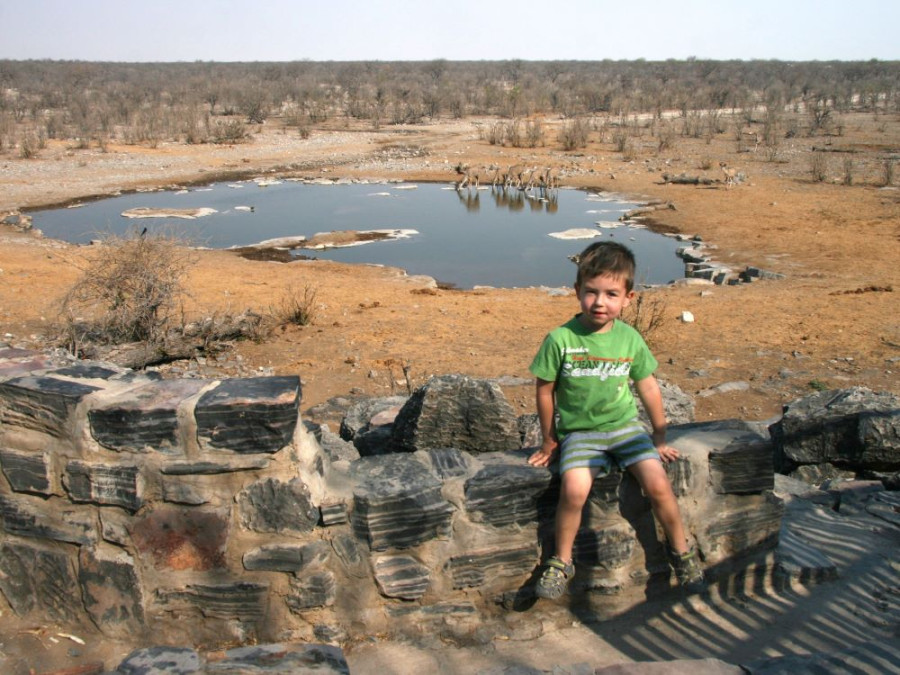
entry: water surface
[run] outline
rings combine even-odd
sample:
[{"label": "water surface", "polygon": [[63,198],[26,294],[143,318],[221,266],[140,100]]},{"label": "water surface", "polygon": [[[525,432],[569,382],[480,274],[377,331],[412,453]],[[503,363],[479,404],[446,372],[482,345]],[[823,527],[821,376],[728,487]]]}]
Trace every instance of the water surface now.
[{"label": "water surface", "polygon": [[[196,245],[217,248],[244,246],[279,237],[311,236],[322,231],[387,229],[416,230],[411,237],[350,247],[297,253],[341,262],[378,264],[403,268],[410,274],[423,274],[463,289],[481,285],[499,287],[570,286],[574,278],[574,265],[567,260],[594,240],[557,238],[550,235],[574,229],[586,229],[631,247],[638,259],[637,281],[642,284],[665,284],[684,275],[683,262],[676,256],[677,241],[641,228],[616,223],[620,216],[637,205],[586,191],[561,189],[542,198],[539,192],[464,189],[458,192],[441,184],[348,184],[326,185],[284,181],[262,187],[251,180],[183,190],[135,193],[88,203],[80,207],[32,212],[33,224],[50,237],[81,244],[109,233],[122,234],[143,229],[178,233]],[[121,216],[125,210],[136,208],[213,208],[217,213],[197,219],[129,219]]]}]

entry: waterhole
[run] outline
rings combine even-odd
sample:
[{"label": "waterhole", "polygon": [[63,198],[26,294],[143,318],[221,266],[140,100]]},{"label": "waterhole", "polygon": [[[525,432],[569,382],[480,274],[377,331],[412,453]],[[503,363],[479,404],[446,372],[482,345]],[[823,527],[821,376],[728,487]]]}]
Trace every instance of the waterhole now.
[{"label": "waterhole", "polygon": [[[665,284],[684,276],[683,262],[676,254],[678,241],[618,218],[638,205],[613,196],[573,189],[520,191],[489,188],[455,190],[452,186],[431,183],[329,184],[271,180],[218,183],[192,189],[134,193],[90,202],[78,206],[32,212],[33,224],[49,237],[82,244],[112,234],[122,235],[132,231],[166,232],[183,238],[196,246],[215,248],[241,247],[280,237],[311,237],[322,232],[386,230],[397,231],[399,237],[352,246],[314,250],[296,250],[294,254],[350,263],[383,265],[402,268],[410,274],[430,276],[443,283],[463,289],[479,286],[505,287],[572,286],[575,269],[569,258],[600,237],[630,246],[638,258],[637,281],[639,285]],[[125,218],[122,214],[133,209],[202,209],[209,214],[189,220],[178,218]]]}]

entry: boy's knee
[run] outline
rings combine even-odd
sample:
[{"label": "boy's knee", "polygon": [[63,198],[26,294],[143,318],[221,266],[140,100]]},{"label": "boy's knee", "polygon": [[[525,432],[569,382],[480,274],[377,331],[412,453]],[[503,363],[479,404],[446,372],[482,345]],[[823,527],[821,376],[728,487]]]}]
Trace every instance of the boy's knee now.
[{"label": "boy's knee", "polygon": [[654,477],[646,480],[642,486],[643,491],[652,502],[674,499],[674,492],[667,476],[663,475],[663,477]]},{"label": "boy's knee", "polygon": [[564,481],[561,483],[560,500],[568,505],[579,506],[583,506],[587,500],[591,490],[591,482],[584,483],[583,481],[577,480]]}]

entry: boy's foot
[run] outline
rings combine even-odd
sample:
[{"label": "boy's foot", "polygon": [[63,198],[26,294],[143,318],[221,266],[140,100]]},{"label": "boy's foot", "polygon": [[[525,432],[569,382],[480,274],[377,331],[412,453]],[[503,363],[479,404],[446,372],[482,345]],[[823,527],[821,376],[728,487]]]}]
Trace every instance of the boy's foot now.
[{"label": "boy's foot", "polygon": [[690,592],[701,592],[705,587],[705,582],[703,572],[699,564],[695,550],[693,548],[682,554],[669,550],[671,563],[679,583],[681,587]]},{"label": "boy's foot", "polygon": [[573,563],[566,563],[556,556],[552,556],[547,562],[536,588],[536,595],[541,598],[550,599],[556,599],[562,596],[565,592],[569,582],[574,574],[575,569]]}]

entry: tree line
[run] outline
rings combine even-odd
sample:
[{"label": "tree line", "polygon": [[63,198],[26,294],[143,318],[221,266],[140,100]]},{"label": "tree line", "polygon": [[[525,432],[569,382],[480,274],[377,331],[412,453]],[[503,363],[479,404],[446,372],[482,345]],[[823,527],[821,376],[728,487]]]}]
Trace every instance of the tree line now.
[{"label": "tree line", "polygon": [[110,142],[153,144],[163,141],[198,142],[237,142],[246,136],[249,125],[260,124],[275,116],[304,135],[315,125],[339,119],[363,121],[374,126],[418,123],[445,117],[488,115],[515,120],[550,114],[572,121],[601,114],[624,118],[641,113],[661,117],[664,111],[677,111],[686,121],[693,111],[755,110],[804,112],[813,128],[825,126],[834,115],[855,109],[877,114],[900,112],[900,61],[843,62],[727,61],[690,59],[659,61],[464,61],[252,62],[132,63],[32,60],[0,60],[0,151],[26,157],[49,139],[63,139],[83,147]]}]

